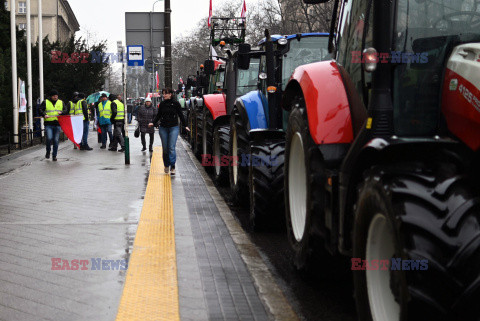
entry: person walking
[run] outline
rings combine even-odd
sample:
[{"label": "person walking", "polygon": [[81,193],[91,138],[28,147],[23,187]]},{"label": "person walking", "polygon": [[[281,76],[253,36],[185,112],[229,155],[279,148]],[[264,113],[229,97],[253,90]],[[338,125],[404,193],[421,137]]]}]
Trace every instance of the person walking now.
[{"label": "person walking", "polygon": [[89,151],[94,149],[88,146],[88,135],[90,122],[89,119],[89,110],[88,105],[85,99],[85,94],[79,92],[78,96],[78,100],[76,104],[75,105],[75,115],[83,115],[83,133],[82,140],[80,146],[80,150],[84,150]]},{"label": "person walking", "polygon": [[171,88],[167,88],[162,91],[164,100],[160,103],[157,114],[153,122],[149,124],[149,128],[155,126],[159,123],[159,134],[161,139],[163,151],[164,172],[167,174],[175,175],[176,151],[176,142],[178,137],[179,131],[178,118],[180,118],[181,123],[185,130],[190,131],[186,124],[180,105],[176,100],[172,99],[173,91]]},{"label": "person walking", "polygon": [[98,105],[98,113],[97,113],[99,116],[98,123],[100,127],[101,131],[101,142],[102,144],[100,148],[102,149],[106,149],[107,135],[108,130],[111,125],[111,117],[112,115],[111,102],[108,98],[106,94],[105,93],[101,95],[101,100]]},{"label": "person walking", "polygon": [[116,95],[112,94],[109,97],[111,103],[111,107],[112,113],[111,118],[111,122],[114,128],[113,136],[113,140],[112,147],[108,149],[111,151],[117,151],[117,145],[120,144],[121,148],[119,152],[125,152],[124,145],[124,138],[122,133],[125,123],[125,107],[123,103],[118,99]]},{"label": "person walking", "polygon": [[157,115],[157,109],[152,104],[151,98],[147,98],[144,105],[140,106],[137,113],[137,120],[139,124],[139,128],[141,135],[141,140],[143,147],[142,151],[146,151],[146,141],[145,137],[148,132],[149,135],[149,151],[151,152],[153,151],[154,135],[155,130],[154,127],[149,127],[149,124],[153,123],[154,120]]},{"label": "person walking", "polygon": [[57,156],[60,132],[62,130],[58,121],[58,116],[64,114],[68,114],[69,111],[67,106],[62,101],[58,99],[58,92],[55,90],[50,90],[48,97],[45,101],[43,101],[39,109],[40,115],[44,116],[44,120],[46,139],[46,153],[45,158],[49,160],[51,152],[51,146],[53,142],[52,161],[57,161]]}]

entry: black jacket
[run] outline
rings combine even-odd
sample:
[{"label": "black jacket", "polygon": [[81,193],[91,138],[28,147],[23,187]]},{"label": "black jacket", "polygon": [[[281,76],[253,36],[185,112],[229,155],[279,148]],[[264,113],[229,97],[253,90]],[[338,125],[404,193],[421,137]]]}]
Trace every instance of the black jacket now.
[{"label": "black jacket", "polygon": [[171,99],[165,100],[161,102],[159,106],[157,115],[153,122],[156,127],[158,122],[161,127],[171,127],[178,126],[178,117],[180,117],[181,123],[183,127],[186,127],[186,123],[185,119],[181,110],[181,105],[176,100]]},{"label": "black jacket", "polygon": [[[39,108],[39,112],[40,116],[44,117],[46,114],[46,101],[47,100],[43,101]],[[68,115],[69,111],[69,108],[68,103],[63,102],[63,107],[62,114],[64,115]],[[45,125],[58,126],[60,125],[58,121],[49,121],[45,122]]]}]

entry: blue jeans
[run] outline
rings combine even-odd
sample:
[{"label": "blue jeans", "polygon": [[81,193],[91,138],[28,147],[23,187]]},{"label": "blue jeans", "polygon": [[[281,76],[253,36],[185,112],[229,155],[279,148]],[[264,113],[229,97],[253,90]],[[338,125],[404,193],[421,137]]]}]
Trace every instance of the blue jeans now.
[{"label": "blue jeans", "polygon": [[110,135],[111,135],[109,131],[109,125],[111,130],[111,125],[106,124],[104,125],[100,125],[101,131],[101,140],[102,146],[106,146],[107,138],[107,132],[109,136]]},{"label": "blue jeans", "polygon": [[128,113],[128,124],[131,124],[132,122],[132,113]]},{"label": "blue jeans", "polygon": [[163,127],[159,126],[159,134],[162,142],[163,154],[163,161],[165,167],[173,166],[174,168],[176,161],[176,153],[175,149],[178,136],[179,132],[179,126],[169,127]]},{"label": "blue jeans", "polygon": [[108,131],[108,135],[109,141],[110,142],[109,145],[112,145],[113,143],[113,137],[112,124],[108,124],[107,127]]},{"label": "blue jeans", "polygon": [[84,120],[83,125],[84,126],[83,131],[83,135],[82,139],[81,146],[88,146],[88,138],[89,126],[90,122],[86,120]]},{"label": "blue jeans", "polygon": [[46,140],[46,150],[47,154],[50,154],[52,141],[53,139],[53,151],[52,156],[55,157],[57,156],[58,147],[61,128],[60,126],[55,126],[47,125],[45,126]]}]

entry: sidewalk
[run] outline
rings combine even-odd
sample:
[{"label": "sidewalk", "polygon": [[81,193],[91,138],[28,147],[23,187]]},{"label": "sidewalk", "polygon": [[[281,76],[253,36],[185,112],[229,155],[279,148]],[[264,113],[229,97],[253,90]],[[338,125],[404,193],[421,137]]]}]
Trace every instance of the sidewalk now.
[{"label": "sidewalk", "polygon": [[[154,156],[141,151],[140,139],[130,137],[131,153],[131,166],[124,165],[124,154],[99,149],[94,132],[88,141],[93,151],[74,150],[71,142],[61,143],[56,163],[44,159],[45,149],[33,150],[16,158],[0,163],[0,299],[0,320],[265,320],[272,319],[295,320],[296,316],[263,263],[255,248],[236,224],[227,207],[213,191],[211,182],[192,160],[180,140],[177,146],[177,177],[164,175],[160,147],[156,147]],[[65,270],[76,266],[72,260],[88,260],[87,269]],[[155,134],[155,146],[160,146],[160,138]]]}]

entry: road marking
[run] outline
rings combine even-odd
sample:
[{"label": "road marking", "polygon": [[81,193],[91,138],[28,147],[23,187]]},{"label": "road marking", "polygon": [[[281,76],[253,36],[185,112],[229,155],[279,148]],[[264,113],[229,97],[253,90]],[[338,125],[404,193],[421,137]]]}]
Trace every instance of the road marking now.
[{"label": "road marking", "polygon": [[143,206],[131,256],[128,265],[126,280],[116,320],[120,321],[125,320],[180,320],[177,275],[174,223],[171,182],[170,175],[164,173],[161,147],[155,147]]}]

